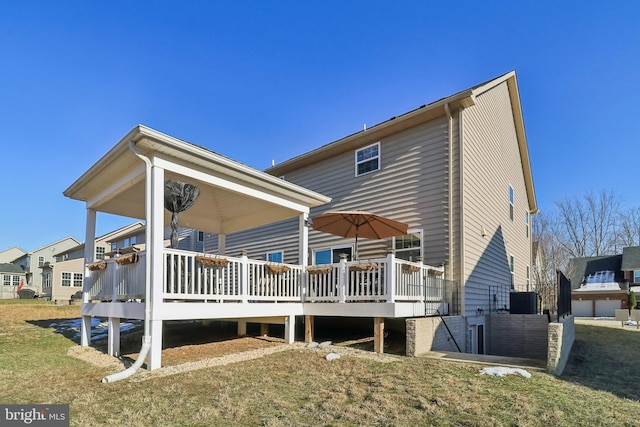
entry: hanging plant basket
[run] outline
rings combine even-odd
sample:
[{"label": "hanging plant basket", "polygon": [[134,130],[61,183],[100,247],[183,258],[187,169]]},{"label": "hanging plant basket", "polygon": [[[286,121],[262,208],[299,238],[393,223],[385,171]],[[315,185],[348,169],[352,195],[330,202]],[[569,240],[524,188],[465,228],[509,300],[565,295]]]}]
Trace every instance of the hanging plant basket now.
[{"label": "hanging plant basket", "polygon": [[104,261],[99,261],[87,265],[87,268],[91,271],[105,270],[107,266],[107,263]]},{"label": "hanging plant basket", "polygon": [[373,271],[377,269],[378,267],[379,266],[375,263],[365,263],[363,264],[356,264],[349,266],[349,270],[352,271],[356,272],[369,271]]},{"label": "hanging plant basket", "polygon": [[267,264],[265,265],[265,269],[268,273],[275,274],[279,274],[287,272],[290,270],[290,267],[283,265],[275,265]]},{"label": "hanging plant basket", "polygon": [[116,263],[120,265],[124,265],[133,264],[138,262],[138,254],[136,253],[132,253],[130,254],[125,255],[115,258],[114,258]]},{"label": "hanging plant basket", "polygon": [[225,267],[229,264],[229,260],[225,258],[221,258],[201,256],[196,256],[196,259],[201,266],[205,268],[221,267]]},{"label": "hanging plant basket", "polygon": [[406,273],[412,273],[417,272],[421,270],[421,267],[419,266],[408,264],[402,264],[402,271]]},{"label": "hanging plant basket", "polygon": [[442,276],[443,274],[443,272],[438,270],[433,269],[429,269],[428,271],[428,275],[433,276]]},{"label": "hanging plant basket", "polygon": [[332,271],[332,267],[307,267],[307,273],[312,275],[327,274],[331,272]]}]

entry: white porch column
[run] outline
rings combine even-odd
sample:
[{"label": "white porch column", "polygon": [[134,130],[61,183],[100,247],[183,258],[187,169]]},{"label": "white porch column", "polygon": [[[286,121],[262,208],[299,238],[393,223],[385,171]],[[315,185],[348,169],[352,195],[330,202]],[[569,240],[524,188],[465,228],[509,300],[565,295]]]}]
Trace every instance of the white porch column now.
[{"label": "white porch column", "polygon": [[[92,272],[85,266],[89,263],[93,262],[95,251],[95,241],[96,219],[96,210],[87,207],[85,238],[85,247],[84,256],[85,262],[84,275],[85,279]],[[91,330],[91,316],[82,316],[81,323],[81,346],[90,346]],[[88,282],[83,279],[83,292],[82,303],[90,303],[90,290],[88,287]]]},{"label": "white porch column", "polygon": [[309,233],[307,224],[308,220],[308,212],[304,212],[299,215],[299,255],[298,264],[304,267],[308,266],[308,247]]},{"label": "white porch column", "polygon": [[308,228],[308,213],[304,212],[299,215],[299,253],[298,264],[303,267],[303,273],[301,277],[301,287],[300,291],[301,297],[301,301],[304,302],[307,300],[308,290],[308,275],[306,272],[306,267],[308,264],[308,237],[309,233]]},{"label": "white porch column", "polygon": [[164,169],[153,165],[151,169],[151,218],[147,218],[147,226],[150,230],[151,242],[147,242],[147,256],[151,258],[151,271],[149,282],[151,293],[150,301],[145,301],[146,304],[150,304],[150,322],[151,348],[147,360],[147,366],[150,371],[161,367],[162,331],[162,319],[156,319],[156,309],[160,307],[163,301],[164,281]]},{"label": "white porch column", "polygon": [[290,344],[294,343],[295,339],[295,316],[289,315],[290,316],[285,316],[285,343]]}]

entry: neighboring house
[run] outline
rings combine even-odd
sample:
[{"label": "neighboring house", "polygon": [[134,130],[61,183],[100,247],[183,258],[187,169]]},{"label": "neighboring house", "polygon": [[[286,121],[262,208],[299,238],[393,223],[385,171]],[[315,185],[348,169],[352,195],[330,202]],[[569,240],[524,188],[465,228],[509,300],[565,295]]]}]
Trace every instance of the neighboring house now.
[{"label": "neighboring house", "polygon": [[[127,233],[119,234],[116,238],[112,238],[107,242],[109,245],[107,255],[112,256],[117,253],[123,253],[128,252],[128,249],[134,246],[139,250],[144,249],[145,245],[145,226],[143,225]],[[195,230],[187,228],[179,227],[178,232],[179,245],[177,249],[185,250],[195,252],[203,252],[206,233],[202,231]],[[171,229],[168,225],[164,231],[164,245],[169,247],[170,241]],[[215,238],[209,233],[209,238]]]},{"label": "neighboring house", "polygon": [[[46,265],[42,268],[43,284],[41,296],[57,302],[68,301],[72,295],[81,290],[83,282],[85,264],[84,259],[85,253],[85,244],[80,244],[66,250],[54,254],[55,261]],[[95,251],[94,260],[101,260],[109,258],[108,254],[111,249],[111,241],[121,238],[120,236],[135,233],[144,227],[142,222],[137,222],[118,229],[96,238],[94,245]]]},{"label": "neighboring house", "polygon": [[21,283],[25,283],[26,277],[25,272],[20,265],[8,263],[0,263],[0,299],[9,299],[17,297],[17,293]]},{"label": "neighboring house", "polygon": [[27,283],[24,288],[32,289],[37,295],[42,295],[43,284],[48,285],[45,281],[47,277],[43,272],[48,272],[50,264],[55,261],[55,254],[73,248],[81,243],[72,237],[67,237],[58,241],[46,245],[33,251],[24,254],[13,261],[14,264],[20,265],[25,272]]},{"label": "neighboring house", "polygon": [[14,247],[1,251],[0,252],[0,263],[10,263],[22,256],[26,254],[26,251],[18,247]]},{"label": "neighboring house", "polygon": [[625,247],[622,254],[605,256],[573,258],[569,261],[567,276],[571,281],[571,306],[573,315],[580,317],[615,317],[615,310],[627,308],[626,304],[630,285],[640,285],[640,247]]},{"label": "neighboring house", "polygon": [[[148,318],[148,360],[149,370],[160,367],[163,321],[191,319],[231,319],[237,321],[240,335],[246,331],[246,322],[285,324],[285,341],[293,342],[296,316],[305,318],[305,340],[312,338],[314,316],[371,318],[374,326],[374,349],[382,351],[385,319],[404,319],[436,315],[456,303],[462,306],[461,315],[449,321],[459,335],[463,351],[484,353],[486,314],[509,308],[509,290],[526,290],[531,268],[531,216],[537,208],[515,72],[510,73],[397,117],[260,172],[211,151],[142,126],[137,126],[64,192],[66,196],[86,203],[88,237],[94,232],[97,211],[147,220],[145,252],[95,263],[93,247],[84,248],[90,276],[84,280],[81,345],[89,345],[91,316],[109,316],[109,354],[119,353],[119,318]],[[314,215],[337,209],[370,211],[410,224],[409,234],[395,239],[360,241],[360,261],[332,260],[339,253],[353,253],[353,241],[317,232],[307,226]],[[195,185],[202,191],[193,206],[178,215],[181,227],[203,230],[205,257],[197,251],[165,248],[165,228],[171,218],[163,203],[165,178]],[[449,282],[441,279],[443,272],[447,280],[460,282],[460,293],[449,294]],[[501,340],[495,333],[493,343]]]}]

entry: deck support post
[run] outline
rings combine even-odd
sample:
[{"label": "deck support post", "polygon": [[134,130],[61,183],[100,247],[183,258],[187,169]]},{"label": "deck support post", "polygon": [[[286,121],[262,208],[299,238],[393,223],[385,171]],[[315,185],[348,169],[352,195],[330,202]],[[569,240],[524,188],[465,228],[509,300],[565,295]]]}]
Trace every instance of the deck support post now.
[{"label": "deck support post", "polygon": [[118,357],[120,356],[120,318],[114,317],[108,317],[108,331],[107,350],[107,354],[111,356]]},{"label": "deck support post", "polygon": [[379,353],[384,353],[384,318],[378,317],[374,317],[374,352]]},{"label": "deck support post", "polygon": [[305,315],[305,343],[309,343],[313,341],[314,329],[314,317],[310,315]]},{"label": "deck support post", "polygon": [[238,323],[238,336],[242,337],[247,335],[247,321],[243,320],[239,320]]},{"label": "deck support post", "polygon": [[92,316],[82,316],[81,321],[81,346],[85,347],[90,345],[91,339],[91,324]]},{"label": "deck support post", "polygon": [[295,341],[295,316],[289,315],[290,316],[285,316],[285,342],[288,344],[293,344]]},{"label": "deck support post", "polygon": [[162,334],[163,332],[163,320],[151,320],[151,347],[147,357],[147,369],[152,370],[157,369],[161,367]]},{"label": "deck support post", "polygon": [[269,324],[267,323],[261,323],[260,326],[260,335],[263,336],[268,336],[269,330]]}]

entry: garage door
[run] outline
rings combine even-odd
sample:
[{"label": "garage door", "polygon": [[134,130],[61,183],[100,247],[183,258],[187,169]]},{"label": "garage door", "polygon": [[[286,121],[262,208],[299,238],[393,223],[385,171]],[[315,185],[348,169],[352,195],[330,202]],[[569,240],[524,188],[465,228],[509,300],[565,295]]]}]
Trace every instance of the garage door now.
[{"label": "garage door", "polygon": [[621,300],[598,300],[595,305],[596,317],[615,317],[615,310],[621,308]]},{"label": "garage door", "polygon": [[592,301],[588,300],[589,301],[572,300],[572,314],[577,317],[593,317]]}]

